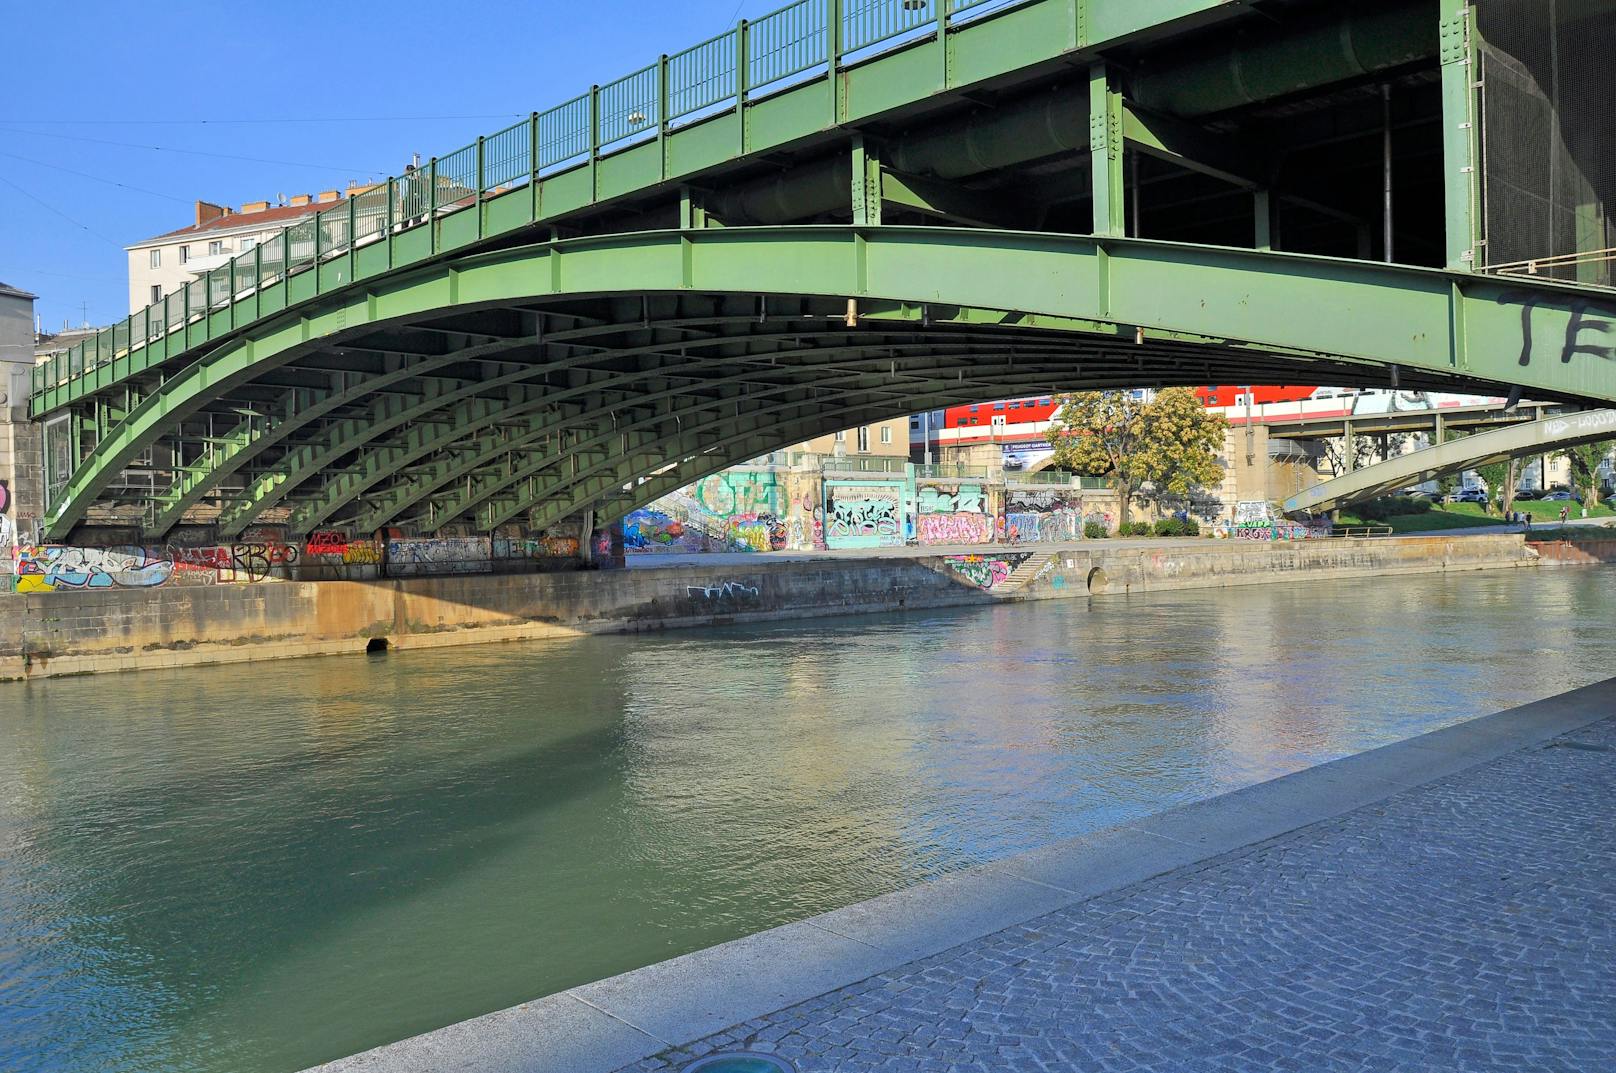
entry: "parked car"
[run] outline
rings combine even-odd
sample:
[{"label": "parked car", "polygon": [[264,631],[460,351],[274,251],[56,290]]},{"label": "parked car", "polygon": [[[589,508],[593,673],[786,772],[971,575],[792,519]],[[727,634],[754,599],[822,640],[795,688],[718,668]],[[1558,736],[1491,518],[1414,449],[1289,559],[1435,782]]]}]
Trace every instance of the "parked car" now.
[{"label": "parked car", "polygon": [[1450,497],[1451,502],[1460,503],[1476,503],[1484,506],[1488,504],[1489,500],[1488,492],[1484,489],[1466,489],[1458,492]]},{"label": "parked car", "polygon": [[1518,489],[1515,493],[1514,499],[1527,501],[1539,499],[1542,494],[1540,490]]},{"label": "parked car", "polygon": [[1540,498],[1545,501],[1572,501],[1580,503],[1581,500],[1579,496],[1565,489],[1556,489],[1545,494]]}]

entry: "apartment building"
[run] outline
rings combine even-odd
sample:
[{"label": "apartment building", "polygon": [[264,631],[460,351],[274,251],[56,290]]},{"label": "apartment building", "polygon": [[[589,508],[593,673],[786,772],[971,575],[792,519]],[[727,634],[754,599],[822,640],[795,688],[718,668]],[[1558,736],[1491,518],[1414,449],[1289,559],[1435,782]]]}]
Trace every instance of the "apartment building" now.
[{"label": "apartment building", "polygon": [[198,276],[227,262],[231,257],[276,237],[283,228],[344,199],[343,191],[329,190],[314,194],[298,194],[283,204],[260,201],[247,203],[236,209],[199,200],[195,202],[194,224],[126,246],[128,257],[129,307],[132,314],[178,290]]}]

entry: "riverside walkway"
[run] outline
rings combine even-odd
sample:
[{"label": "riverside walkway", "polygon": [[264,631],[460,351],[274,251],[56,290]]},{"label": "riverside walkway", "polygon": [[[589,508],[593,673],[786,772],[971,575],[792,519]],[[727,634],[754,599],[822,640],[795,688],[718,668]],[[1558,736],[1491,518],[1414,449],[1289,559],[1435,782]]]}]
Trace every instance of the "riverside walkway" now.
[{"label": "riverside walkway", "polygon": [[778,1052],[804,1070],[1310,1070],[1349,1069],[1582,1071],[1604,1067],[1616,1052],[1616,837],[1608,809],[1616,794],[1616,721],[1609,720],[1327,821],[1102,895],[727,1030],[630,1068],[646,1072],[678,1069],[697,1055],[733,1048]]},{"label": "riverside walkway", "polygon": [[322,1067],[337,1071],[492,1070],[672,1072],[713,1053],[772,1052],[806,1073],[1033,1070],[1154,1071],[1354,1070],[1581,1071],[1606,1067],[1616,1048],[1616,833],[1608,808],[1616,793],[1616,679],[1419,737],[523,1005]]}]

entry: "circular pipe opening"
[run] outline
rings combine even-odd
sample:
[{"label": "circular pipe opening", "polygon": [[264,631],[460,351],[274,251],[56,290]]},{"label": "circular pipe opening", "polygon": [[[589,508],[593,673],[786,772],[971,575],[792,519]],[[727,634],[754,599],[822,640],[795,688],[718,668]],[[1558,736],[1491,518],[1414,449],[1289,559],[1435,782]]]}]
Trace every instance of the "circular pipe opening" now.
[{"label": "circular pipe opening", "polygon": [[384,637],[376,637],[370,639],[367,643],[365,650],[367,654],[375,654],[388,652],[389,646],[389,640]]}]

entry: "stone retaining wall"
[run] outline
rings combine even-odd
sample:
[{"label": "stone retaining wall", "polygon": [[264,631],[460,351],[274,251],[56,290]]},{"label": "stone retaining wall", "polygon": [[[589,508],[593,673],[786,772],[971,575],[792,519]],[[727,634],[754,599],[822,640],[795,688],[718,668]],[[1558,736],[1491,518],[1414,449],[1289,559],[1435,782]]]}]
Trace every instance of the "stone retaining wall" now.
[{"label": "stone retaining wall", "polygon": [[375,647],[425,647],[762,620],[987,603],[1003,600],[1104,596],[1178,588],[1536,565],[1519,535],[1249,543],[1094,541],[1057,548],[983,549],[985,553],[714,565],[509,576],[470,575],[376,581],[291,582],[185,587],[87,589],[0,597],[0,680],[365,651]]}]

